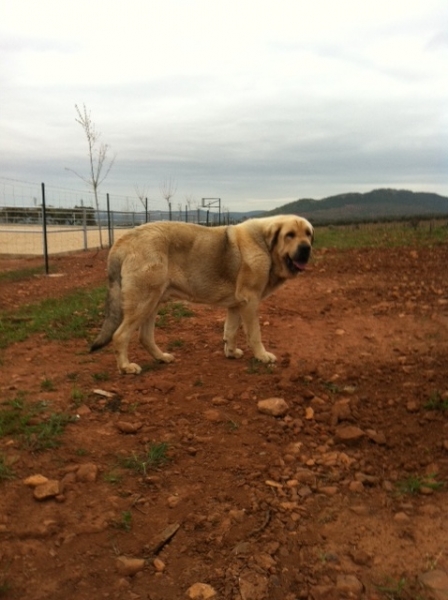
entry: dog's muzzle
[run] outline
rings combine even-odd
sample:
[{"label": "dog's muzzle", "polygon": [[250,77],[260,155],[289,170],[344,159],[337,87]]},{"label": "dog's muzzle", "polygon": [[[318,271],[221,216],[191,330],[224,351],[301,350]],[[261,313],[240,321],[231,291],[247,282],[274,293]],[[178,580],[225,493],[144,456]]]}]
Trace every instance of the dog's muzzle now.
[{"label": "dog's muzzle", "polygon": [[293,257],[286,255],[286,263],[289,270],[294,274],[305,270],[311,254],[311,246],[306,243],[301,243],[298,247]]}]

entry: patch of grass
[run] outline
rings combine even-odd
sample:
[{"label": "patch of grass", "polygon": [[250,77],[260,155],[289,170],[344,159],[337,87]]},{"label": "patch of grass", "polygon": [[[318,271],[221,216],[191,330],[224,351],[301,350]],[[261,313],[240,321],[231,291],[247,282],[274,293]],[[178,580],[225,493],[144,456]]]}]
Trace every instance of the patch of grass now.
[{"label": "patch of grass", "polygon": [[71,399],[76,407],[78,407],[83,403],[85,399],[85,395],[83,391],[77,387],[75,385],[72,390],[70,395]]},{"label": "patch of grass", "polygon": [[167,453],[168,449],[168,445],[165,441],[160,443],[152,443],[147,449],[145,453],[139,455],[134,452],[129,456],[120,459],[119,463],[122,467],[133,470],[139,474],[146,476],[149,469],[153,469],[158,468],[167,463],[169,459]]},{"label": "patch of grass", "polygon": [[231,419],[230,418],[227,422],[227,426],[230,432],[234,432],[238,430],[240,426],[241,425],[237,422]]},{"label": "patch of grass", "polygon": [[114,471],[110,471],[110,472],[104,474],[103,479],[106,482],[112,484],[117,484],[122,482],[123,477],[121,474]]},{"label": "patch of grass", "polygon": [[423,407],[428,410],[444,412],[448,410],[448,399],[442,398],[439,392],[433,392],[430,397],[429,401]]},{"label": "patch of grass", "polygon": [[13,343],[23,341],[33,334],[44,333],[48,339],[59,340],[64,340],[87,337],[91,327],[97,326],[101,318],[101,308],[104,302],[105,288],[101,287],[93,290],[79,290],[61,299],[49,298],[35,304],[20,306],[16,311],[0,311],[0,348],[4,348]]},{"label": "patch of grass", "polygon": [[44,265],[37,267],[31,267],[20,269],[8,271],[0,273],[0,282],[15,282],[27,280],[39,275],[43,275],[45,271]]},{"label": "patch of grass", "polygon": [[168,303],[161,307],[158,312],[158,318],[156,322],[156,327],[163,327],[167,325],[169,318],[178,320],[182,318],[194,316],[194,312],[186,306],[181,302],[174,302],[172,303]]},{"label": "patch of grass", "polygon": [[327,382],[323,382],[323,385],[326,390],[333,394],[336,394],[341,392],[341,391],[340,387],[335,384],[336,383],[329,381],[325,381]]},{"label": "patch of grass", "polygon": [[264,363],[260,361],[255,358],[250,358],[248,366],[246,372],[249,374],[256,374],[260,375],[267,374],[272,374],[275,369],[274,363]]},{"label": "patch of grass", "polygon": [[180,348],[183,347],[185,343],[184,340],[178,339],[174,340],[173,340],[168,343],[168,350],[172,350],[176,348]]},{"label": "patch of grass", "polygon": [[317,226],[315,248],[328,247],[341,249],[362,248],[398,247],[409,246],[415,247],[446,243],[448,239],[448,231],[445,220],[432,222],[423,220],[417,228],[414,223],[407,221],[383,223],[363,223],[348,225]]},{"label": "patch of grass", "polygon": [[7,463],[5,458],[1,453],[0,455],[0,482],[13,479],[15,475],[13,471]]},{"label": "patch of grass", "polygon": [[22,394],[13,399],[0,404],[0,438],[10,436],[18,439],[23,447],[32,451],[39,451],[57,447],[62,443],[60,439],[67,425],[75,420],[74,417],[61,413],[53,413],[47,414],[48,405],[44,402],[32,403],[26,402]]},{"label": "patch of grass", "polygon": [[55,386],[54,382],[52,380],[45,377],[41,382],[40,386],[42,391],[53,391],[56,389]]},{"label": "patch of grass", "polygon": [[127,532],[130,532],[132,528],[132,513],[129,511],[123,511],[121,517],[121,519],[117,520],[112,523],[114,527],[118,528],[116,529],[121,529]]},{"label": "patch of grass", "polygon": [[439,490],[444,484],[443,482],[439,482],[435,480],[435,474],[429,474],[431,475],[423,476],[413,475],[401,480],[396,483],[397,490],[400,495],[408,494],[412,495],[416,494],[420,492],[422,488],[429,488],[433,490]]},{"label": "patch of grass", "polygon": [[389,600],[398,600],[402,599],[405,592],[406,580],[405,578],[401,578],[397,581],[391,578],[386,578],[385,582],[381,584],[375,584],[376,589],[382,594]]},{"label": "patch of grass", "polygon": [[89,451],[86,449],[84,448],[80,448],[76,450],[75,454],[78,456],[85,456],[89,455]]},{"label": "patch of grass", "polygon": [[92,374],[92,378],[97,382],[100,382],[109,381],[110,377],[109,373],[105,371],[103,372],[101,372]]}]

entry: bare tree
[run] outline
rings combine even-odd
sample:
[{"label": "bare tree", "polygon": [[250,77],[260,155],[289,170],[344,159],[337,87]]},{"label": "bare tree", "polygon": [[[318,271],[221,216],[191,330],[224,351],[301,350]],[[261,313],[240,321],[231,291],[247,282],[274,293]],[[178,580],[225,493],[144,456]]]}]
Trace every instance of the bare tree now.
[{"label": "bare tree", "polygon": [[169,217],[171,221],[171,198],[175,195],[177,188],[177,184],[175,180],[171,177],[169,177],[162,182],[160,186],[160,190],[163,198],[167,201],[169,212]]},{"label": "bare tree", "polygon": [[137,196],[141,203],[144,209],[145,208],[146,210],[146,198],[147,200],[149,186],[146,185],[141,188],[137,185],[135,185],[134,188]]},{"label": "bare tree", "polygon": [[99,211],[98,188],[108,175],[115,161],[115,156],[111,159],[107,166],[107,156],[110,146],[102,142],[99,142],[101,135],[96,129],[95,125],[92,121],[90,114],[84,103],[82,111],[75,103],[75,107],[78,117],[74,119],[80,124],[83,129],[87,139],[89,152],[88,151],[90,172],[88,177],[84,177],[72,169],[66,169],[71,171],[86,183],[93,189],[98,217],[98,224],[100,243],[100,247],[103,248],[102,235],[101,219]]}]

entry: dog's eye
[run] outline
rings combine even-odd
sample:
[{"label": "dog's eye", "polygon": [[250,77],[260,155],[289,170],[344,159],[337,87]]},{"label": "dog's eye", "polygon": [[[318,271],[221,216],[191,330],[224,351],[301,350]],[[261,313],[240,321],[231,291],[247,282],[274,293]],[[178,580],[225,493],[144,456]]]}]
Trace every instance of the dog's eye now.
[{"label": "dog's eye", "polygon": [[292,231],[288,232],[285,236],[285,237],[290,239],[294,239],[296,235],[294,231]]},{"label": "dog's eye", "polygon": [[312,231],[309,229],[306,230],[306,234],[308,237],[312,237]]}]

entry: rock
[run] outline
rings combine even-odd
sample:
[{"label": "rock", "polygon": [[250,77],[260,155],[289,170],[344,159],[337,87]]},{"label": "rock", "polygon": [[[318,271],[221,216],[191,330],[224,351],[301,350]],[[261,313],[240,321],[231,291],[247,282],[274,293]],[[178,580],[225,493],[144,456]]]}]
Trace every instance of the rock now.
[{"label": "rock", "polygon": [[435,600],[448,600],[448,573],[440,569],[434,569],[434,570],[421,574],[418,578],[421,585],[429,591],[434,599]]},{"label": "rock", "polygon": [[289,407],[285,400],[281,398],[270,398],[263,400],[259,401],[257,405],[259,412],[269,415],[277,417],[285,416],[289,409]]},{"label": "rock", "polygon": [[93,463],[85,463],[79,467],[76,473],[76,477],[77,481],[84,482],[95,482],[97,478],[98,474],[98,467]]},{"label": "rock", "polygon": [[360,599],[362,595],[364,588],[363,584],[358,578],[353,575],[338,575],[336,579],[336,590],[341,594],[349,598],[354,599]]},{"label": "rock", "polygon": [[37,475],[32,475],[26,478],[23,482],[26,486],[32,487],[34,488],[40,485],[44,484],[48,482],[48,478],[40,474],[35,474]]},{"label": "rock", "polygon": [[36,486],[34,490],[34,498],[39,501],[47,499],[52,498],[59,495],[61,491],[60,487],[60,482],[56,480],[47,480],[47,482],[41,484]]},{"label": "rock", "polygon": [[372,558],[368,553],[361,549],[357,548],[355,548],[349,554],[354,563],[358,565],[363,566],[369,565],[372,561]]},{"label": "rock", "polygon": [[123,433],[130,434],[134,434],[138,432],[141,428],[144,425],[140,422],[135,422],[133,423],[125,421],[118,421],[116,424],[117,429],[121,432]]},{"label": "rock", "polygon": [[143,570],[145,566],[145,559],[131,558],[125,556],[121,556],[117,558],[116,565],[117,570],[120,575],[125,576],[133,576],[137,573]]},{"label": "rock", "polygon": [[170,508],[174,508],[178,505],[180,501],[180,497],[175,495],[172,495],[167,498],[167,506]]},{"label": "rock", "polygon": [[385,434],[380,432],[381,433],[374,431],[376,430],[369,429],[365,431],[367,435],[370,440],[379,445],[385,445],[386,443],[386,438]]},{"label": "rock", "polygon": [[204,411],[204,415],[205,419],[211,422],[216,422],[216,423],[220,422],[224,419],[223,418],[219,410],[213,409],[208,409]]},{"label": "rock", "polygon": [[410,521],[410,517],[404,512],[397,512],[394,516],[394,520],[399,523],[407,523]]},{"label": "rock", "polygon": [[331,425],[336,426],[340,421],[349,420],[352,416],[350,403],[350,399],[342,399],[337,401],[333,407],[331,413]]},{"label": "rock", "polygon": [[159,558],[155,558],[153,562],[153,565],[156,571],[160,573],[164,571],[166,567],[165,563],[161,560]]},{"label": "rock", "polygon": [[412,401],[408,401],[406,405],[406,408],[408,412],[415,413],[419,411],[419,405],[417,401],[411,400]]},{"label": "rock", "polygon": [[254,571],[244,571],[239,579],[239,589],[242,600],[266,600],[268,589],[268,578]]},{"label": "rock", "polygon": [[335,443],[343,443],[349,445],[355,445],[361,440],[365,437],[365,432],[358,427],[354,426],[342,426],[337,429],[335,435]]},{"label": "rock", "polygon": [[217,594],[213,587],[207,584],[203,583],[194,583],[187,591],[187,595],[190,600],[207,600],[211,599],[216,598]]}]

